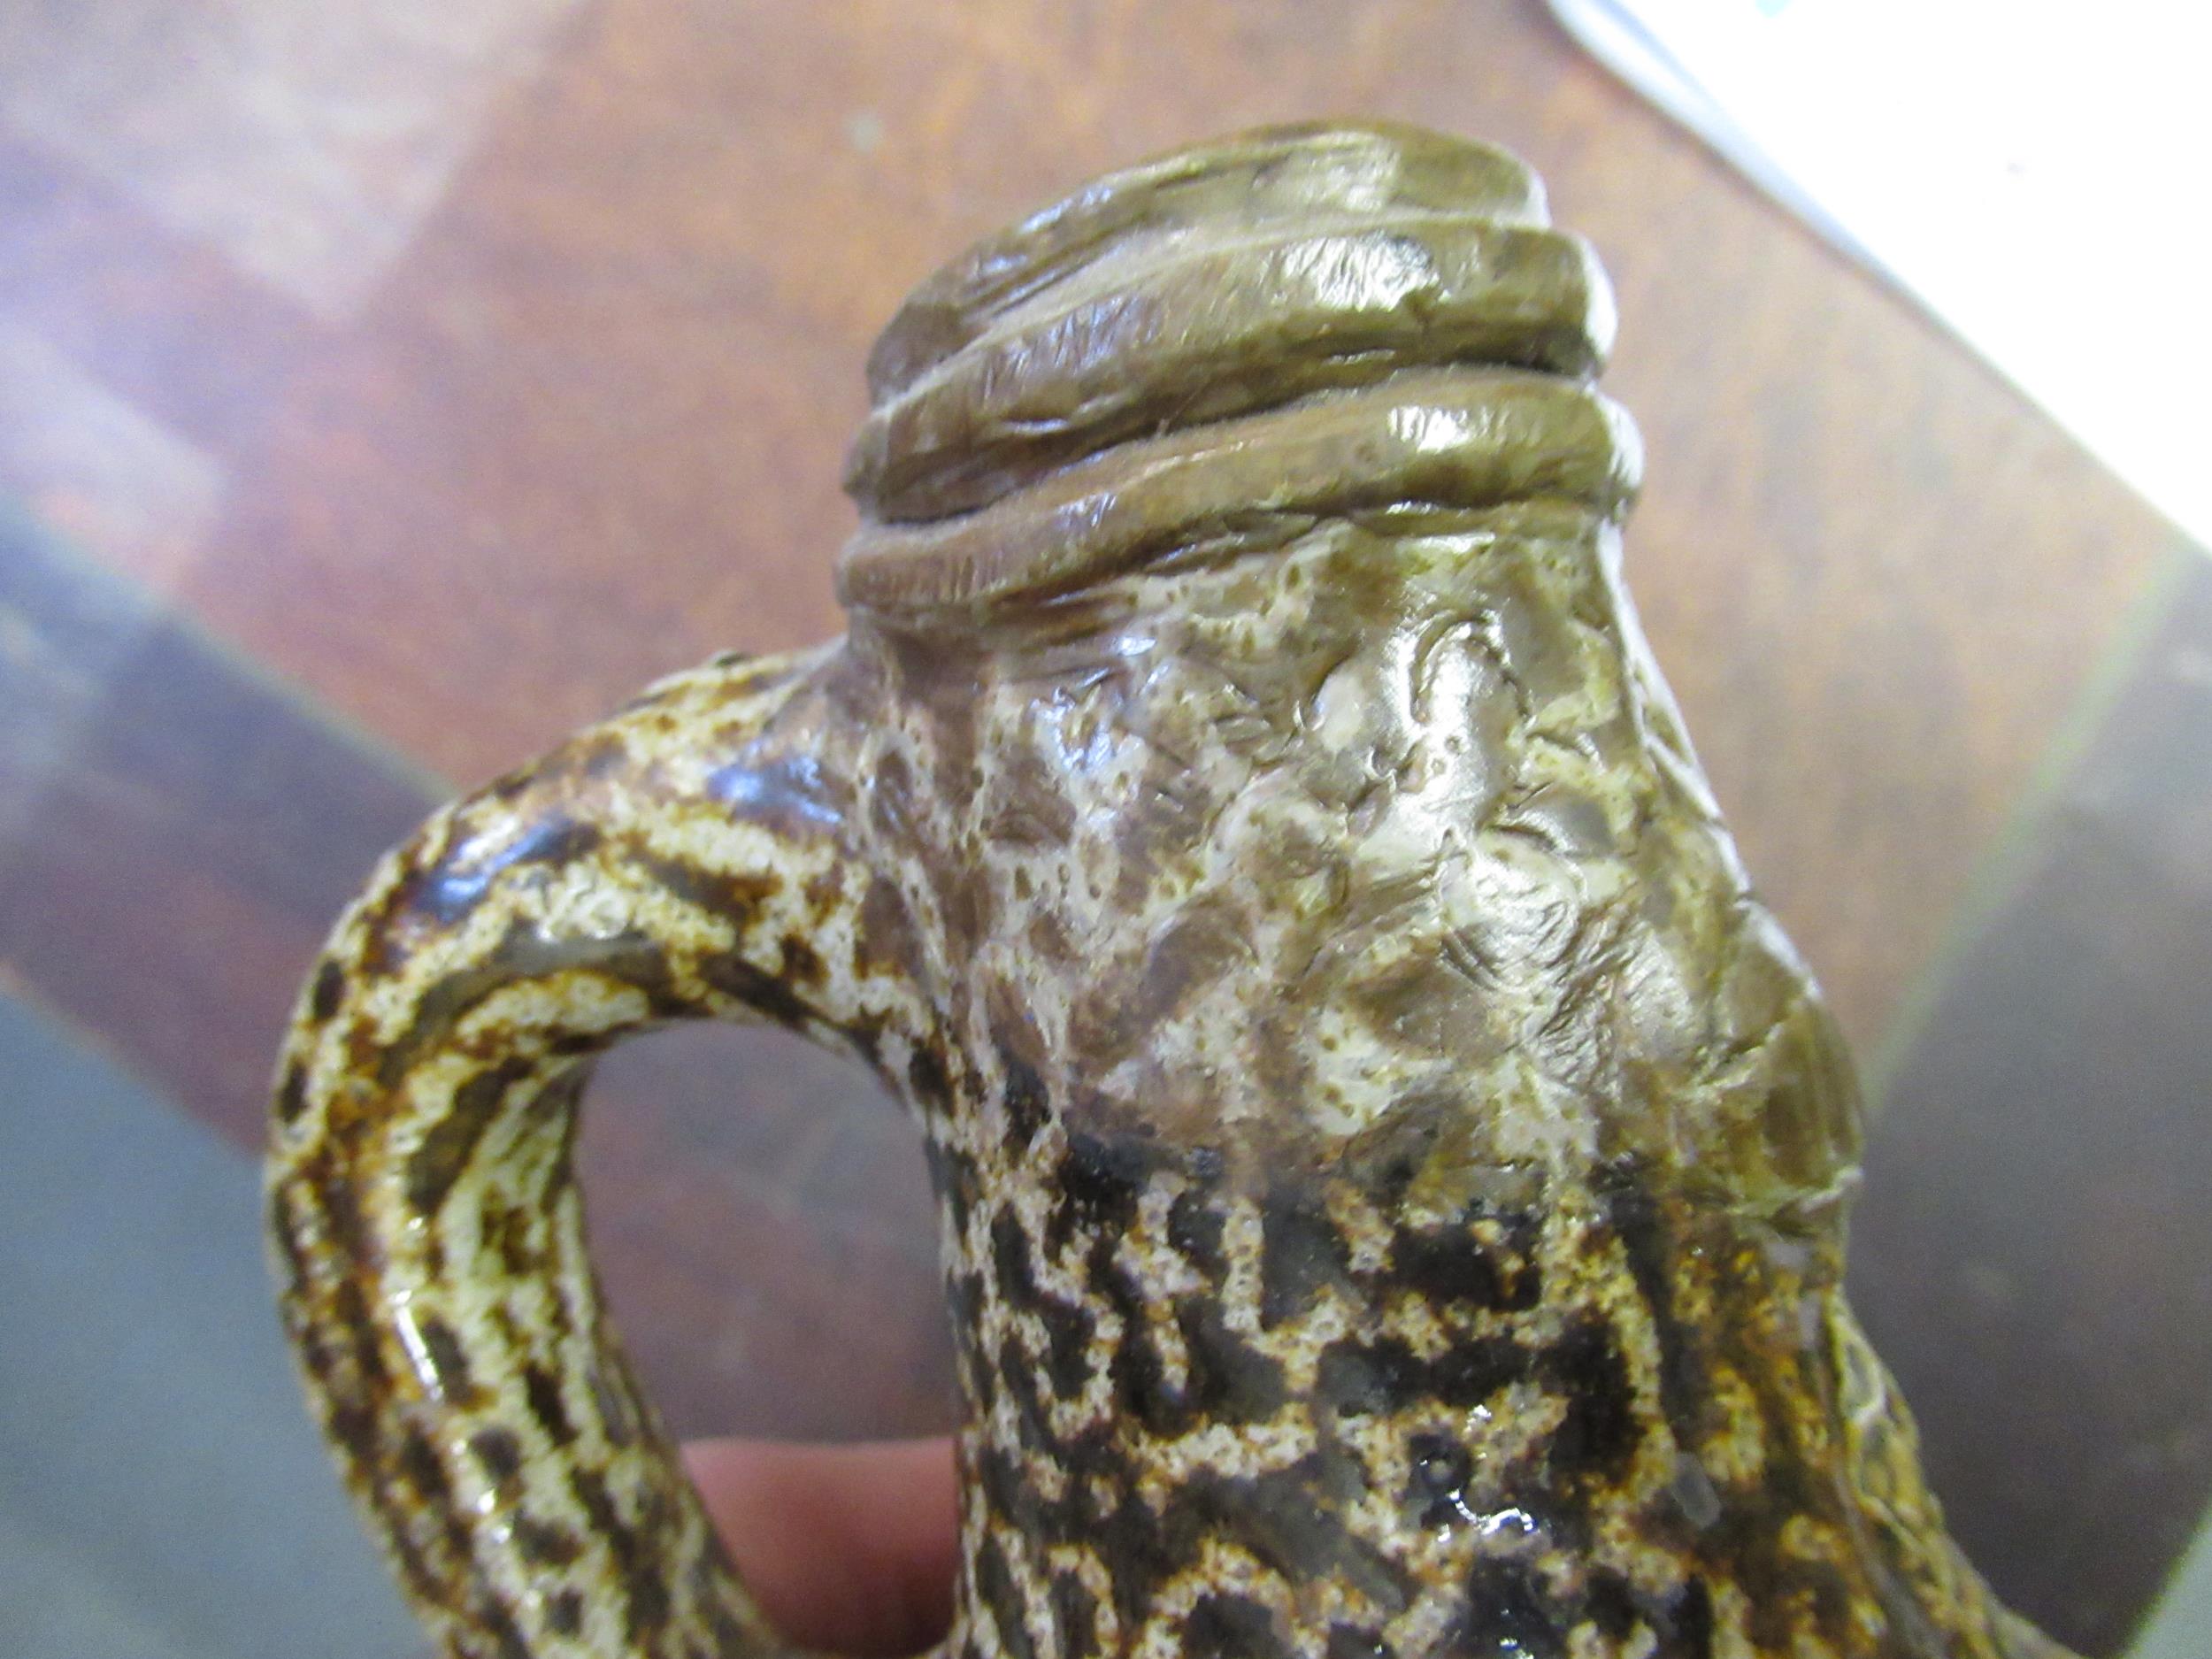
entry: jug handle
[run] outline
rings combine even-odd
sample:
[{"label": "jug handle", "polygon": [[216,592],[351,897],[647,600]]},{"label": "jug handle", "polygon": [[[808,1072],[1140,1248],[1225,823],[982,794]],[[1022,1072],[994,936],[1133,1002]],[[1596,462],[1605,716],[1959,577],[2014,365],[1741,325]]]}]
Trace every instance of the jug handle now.
[{"label": "jug handle", "polygon": [[594,1056],[626,1036],[681,1018],[764,1018],[881,1059],[913,1029],[910,952],[870,952],[892,901],[854,850],[853,787],[833,760],[842,731],[824,687],[839,657],[833,647],[783,658],[718,661],[661,685],[611,720],[435,816],[385,862],[338,926],[304,988],[279,1069],[266,1170],[268,1218],[283,1317],[315,1407],[352,1491],[419,1611],[455,1656],[536,1659],[564,1655],[787,1655],[735,1574],[606,1317],[588,1256],[572,1156],[579,1101]]}]

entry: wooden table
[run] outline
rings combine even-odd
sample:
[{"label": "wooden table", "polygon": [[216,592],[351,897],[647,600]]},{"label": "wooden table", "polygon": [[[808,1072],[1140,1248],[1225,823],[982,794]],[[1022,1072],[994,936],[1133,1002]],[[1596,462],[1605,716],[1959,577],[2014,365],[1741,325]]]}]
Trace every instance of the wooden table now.
[{"label": "wooden table", "polygon": [[[906,288],[968,240],[1110,165],[1236,126],[1343,111],[1400,118],[1502,141],[1547,176],[1557,219],[1594,240],[1617,286],[1623,326],[1607,386],[1642,425],[1650,480],[1629,536],[1633,590],[1752,868],[1881,1075],[1905,1077],[1971,937],[2009,890],[2000,853],[2062,748],[2197,568],[2170,530],[1908,302],[1841,259],[1590,62],[1530,2],[695,6],[671,0],[329,0],[304,35],[277,0],[85,0],[0,16],[0,489],[13,499],[0,621],[0,956],[12,979],[242,1144],[257,1138],[265,1071],[296,976],[370,858],[440,795],[516,763],[655,676],[725,648],[781,649],[835,631],[829,561],[854,519],[836,485],[869,340]],[[740,1033],[660,1041],[613,1064],[587,1149],[598,1246],[641,1360],[679,1428],[827,1435],[921,1432],[949,1421],[948,1370],[919,1156],[869,1081],[781,1041]],[[1943,1375],[1946,1335],[1902,1271],[1873,1278],[1867,1313],[1911,1382],[1947,1402],[1927,1425],[1962,1532],[2007,1591],[2081,1642],[2110,1645],[2147,1598],[2212,1480],[2212,1448],[2183,1455],[2155,1517],[2114,1544],[2053,1538],[2052,1444],[2098,1450],[2078,1422],[1990,1438]],[[2156,1211],[2145,1248],[2175,1251],[2184,1220]],[[2005,1141],[2002,1121],[1966,1125],[1943,1147]],[[1914,1263],[1936,1233],[1865,1246]],[[2026,1456],[2049,1480],[1999,1478]]]}]

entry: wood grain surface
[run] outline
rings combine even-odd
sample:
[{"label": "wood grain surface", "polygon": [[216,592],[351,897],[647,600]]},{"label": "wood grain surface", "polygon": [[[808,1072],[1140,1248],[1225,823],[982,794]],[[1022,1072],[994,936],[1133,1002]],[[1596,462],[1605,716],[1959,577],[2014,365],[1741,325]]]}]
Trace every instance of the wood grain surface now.
[{"label": "wood grain surface", "polygon": [[[73,107],[67,75],[86,51],[157,53],[165,35],[275,11],[280,0],[90,0],[0,17],[0,48],[53,66],[34,97],[0,76],[0,488],[78,552],[14,552],[0,660],[17,672],[0,849],[0,964],[235,1139],[255,1137],[264,1073],[296,973],[370,857],[439,791],[503,770],[662,674],[726,647],[791,647],[836,630],[829,563],[854,518],[836,488],[869,341],[906,289],[965,242],[1110,165],[1240,125],[1340,112],[1404,119],[1506,143],[1545,174],[1557,219],[1594,240],[1619,291],[1621,341],[1605,385],[1643,427],[1649,483],[1629,531],[1630,581],[1753,872],[1869,1053],[1886,1037],[2173,534],[1985,368],[1881,283],[1847,265],[1573,49],[1534,0],[914,5],[530,0],[442,43],[433,10],[382,42],[371,80],[272,53],[153,98],[146,65],[107,64]],[[648,1051],[619,1064],[591,1133],[595,1225],[634,1338],[678,1425],[851,1434],[930,1426],[948,1410],[918,1158],[864,1083],[749,1037],[735,1049]],[[282,129],[255,199],[305,239],[338,201],[386,204],[391,226],[302,245],[296,280],[272,264],[270,227],[196,211],[177,181],[212,176],[259,74],[278,105],[334,84],[369,121],[381,84],[408,153]],[[291,188],[289,168],[336,170],[319,195]]]},{"label": "wood grain surface", "polygon": [[1399,117],[1494,138],[1528,157],[1549,180],[1556,216],[1595,240],[1620,291],[1622,341],[1608,385],[1643,425],[1651,483],[1631,531],[1632,575],[1648,626],[1756,872],[1862,1041],[1875,1038],[2167,531],[2101,470],[1897,297],[1841,261],[1572,49],[1534,4],[691,6],[664,0],[604,0],[569,21],[534,75],[501,100],[434,211],[349,325],[316,326],[280,293],[215,271],[200,244],[117,230],[104,181],[65,186],[88,201],[11,236],[53,332],[219,461],[232,486],[195,559],[146,571],[217,631],[449,777],[474,780],[520,759],[655,676],[727,646],[787,647],[836,629],[827,565],[853,518],[836,486],[868,342],[905,288],[966,241],[1110,165],[1237,125],[1342,111]]}]

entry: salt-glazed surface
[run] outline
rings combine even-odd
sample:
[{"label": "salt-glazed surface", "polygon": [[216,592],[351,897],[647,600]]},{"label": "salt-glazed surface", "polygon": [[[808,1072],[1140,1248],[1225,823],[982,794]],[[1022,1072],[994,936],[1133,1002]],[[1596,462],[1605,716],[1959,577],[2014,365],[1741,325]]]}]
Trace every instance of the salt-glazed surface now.
[{"label": "salt-glazed surface", "polygon": [[607,1326],[588,1272],[568,1149],[588,1057],[625,1034],[683,1018],[766,1018],[860,1055],[910,1102],[934,1170],[966,1409],[955,1659],[1259,1659],[2047,1658],[2058,1650],[1998,1606],[1946,1535],[1904,1407],[1842,1298],[1843,1219],[1860,1138],[1856,1086],[1816,988],[1750,888],[1620,586],[1618,534],[1640,470],[1632,426],[1591,388],[1612,326],[1603,276],[1510,157],[1404,128],[1263,131],[1103,179],[966,254],[918,289],[879,342],[848,481],[864,523],[838,566],[849,636],[792,657],[711,662],[437,818],[379,871],[311,978],[280,1071],[269,1194],[288,1321],[347,1476],[423,1611],[457,1655],[744,1655],[787,1652],[733,1578]]}]

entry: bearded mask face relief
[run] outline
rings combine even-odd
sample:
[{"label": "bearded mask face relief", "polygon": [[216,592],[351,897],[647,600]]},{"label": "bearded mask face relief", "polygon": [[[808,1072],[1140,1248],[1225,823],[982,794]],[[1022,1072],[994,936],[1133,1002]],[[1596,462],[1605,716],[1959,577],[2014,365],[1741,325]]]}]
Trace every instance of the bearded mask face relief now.
[{"label": "bearded mask face relief", "polygon": [[1141,1655],[1857,1655],[2016,1659],[2058,1651],[1998,1606],[1944,1533],[1903,1405],[1843,1301],[1843,1221],[1859,1144],[1856,1086],[1817,991],[1750,887],[1621,586],[1619,536],[1640,466],[1630,421],[1591,388],[1612,329],[1606,284],[1586,245],[1548,227],[1539,184],[1502,152],[1404,128],[1333,126],[1249,134],[1110,176],[973,250],[919,288],[878,344],[848,480],[864,525],[837,565],[848,637],[787,658],[718,659],[437,818],[380,869],[312,978],[280,1067],[269,1188],[288,1324],[342,1464],[422,1611],[457,1655],[785,1653],[730,1570],[602,1314],[586,1257],[569,1137],[588,1057],[628,1033],[682,1018],[767,1018],[858,1056],[910,1103],[930,1151],[964,1397],[961,1579],[949,1654],[981,1659]]}]

